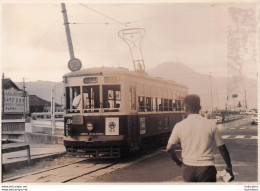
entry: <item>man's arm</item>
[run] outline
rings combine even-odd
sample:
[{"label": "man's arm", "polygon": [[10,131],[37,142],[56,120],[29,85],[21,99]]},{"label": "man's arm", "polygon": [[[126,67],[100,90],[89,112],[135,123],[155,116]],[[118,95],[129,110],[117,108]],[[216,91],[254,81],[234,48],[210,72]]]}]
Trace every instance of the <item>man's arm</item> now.
[{"label": "man's arm", "polygon": [[218,146],[219,151],[222,156],[227,166],[227,170],[230,174],[232,177],[230,181],[234,180],[234,176],[233,174],[231,161],[230,156],[225,144],[224,144],[220,146]]},{"label": "man's arm", "polygon": [[181,167],[183,163],[182,162],[177,156],[175,150],[174,151],[175,145],[176,144],[168,144],[167,147],[167,151],[170,155],[172,159],[177,165]]}]

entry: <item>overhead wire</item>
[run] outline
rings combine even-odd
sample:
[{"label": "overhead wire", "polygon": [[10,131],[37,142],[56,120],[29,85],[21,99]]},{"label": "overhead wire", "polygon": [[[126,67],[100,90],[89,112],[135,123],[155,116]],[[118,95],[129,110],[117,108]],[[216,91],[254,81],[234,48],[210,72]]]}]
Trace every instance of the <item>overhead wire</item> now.
[{"label": "overhead wire", "polygon": [[61,14],[56,21],[55,19],[55,21],[49,28],[42,36],[36,43],[35,46],[38,46],[39,44],[51,30],[56,24],[62,16]]},{"label": "overhead wire", "polygon": [[[132,23],[145,21],[149,20],[160,19],[164,17],[172,15],[185,13],[195,11],[201,9],[208,8],[209,6],[212,7],[218,6],[219,5],[211,4],[209,5],[203,6],[198,8],[190,9],[192,10],[187,10],[180,12],[175,13],[161,16],[157,17],[155,17],[139,20],[128,22],[128,24],[132,24]],[[165,49],[161,47],[146,37],[144,37],[144,41],[145,40],[151,44],[155,47],[161,50],[162,51],[167,55],[169,54],[169,51],[165,50],[163,50]]]},{"label": "overhead wire", "polygon": [[[82,6],[94,12],[115,22],[116,23],[111,23],[107,22],[103,23],[98,23],[80,22],[70,22],[69,24],[77,25],[78,24],[82,25],[85,24],[93,24],[97,25],[100,24],[107,25],[114,24],[118,24],[122,25],[126,27],[131,24],[135,23],[140,22],[157,19],[159,19],[173,15],[182,14],[195,11],[206,8],[210,7],[214,7],[220,5],[219,3],[218,5],[214,4],[206,5],[201,7],[187,10],[177,12],[170,14],[160,16],[156,17],[149,18],[138,20],[133,21],[129,21],[124,23],[103,13],[92,8],[82,3],[78,3]],[[146,37],[143,39],[147,41],[151,44],[156,47],[160,49],[167,54],[168,51],[164,50],[159,46],[155,43],[150,40]]]},{"label": "overhead wire", "polygon": [[[130,24],[134,23],[139,22],[150,20],[158,19],[168,16],[172,15],[185,13],[195,11],[201,9],[208,8],[209,6],[214,7],[218,5],[211,4],[209,5],[204,6],[197,8],[195,8],[190,10],[186,10],[184,11],[171,14],[164,15],[156,17],[149,18],[145,19],[139,20],[128,22],[126,23]],[[154,46],[162,50],[163,51],[167,51],[162,49],[164,48],[162,48],[158,45],[150,40],[146,37],[144,37],[144,39]]]},{"label": "overhead wire", "polygon": [[83,6],[84,6],[84,7],[89,9],[90,10],[91,10],[96,13],[101,15],[111,20],[113,20],[113,21],[126,27],[127,25],[127,23],[123,23],[119,21],[118,20],[111,17],[105,14],[90,7],[82,3],[78,3]]},{"label": "overhead wire", "polygon": [[73,24],[74,25],[79,24],[80,25],[85,24],[92,25],[90,24],[98,25],[102,25],[103,24],[104,25],[117,24],[119,23],[108,23],[110,22],[102,23],[95,23],[81,22],[70,22],[67,24]]},{"label": "overhead wire", "polygon": [[165,15],[161,15],[161,16],[154,17],[143,19],[133,21],[127,22],[127,24],[131,24],[133,23],[146,21],[151,20],[159,19],[170,16],[180,14],[191,12],[202,9],[207,8],[210,6],[213,7],[218,6],[221,4],[215,5],[217,4],[209,4],[211,5],[206,5],[201,7],[187,10],[182,11],[169,14]]}]

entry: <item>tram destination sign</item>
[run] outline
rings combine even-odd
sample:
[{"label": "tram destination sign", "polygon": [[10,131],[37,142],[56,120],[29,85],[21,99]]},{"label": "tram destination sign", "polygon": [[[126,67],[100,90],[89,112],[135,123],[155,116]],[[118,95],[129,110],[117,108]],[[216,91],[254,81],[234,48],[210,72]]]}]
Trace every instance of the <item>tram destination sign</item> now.
[{"label": "tram destination sign", "polygon": [[84,84],[95,83],[99,82],[98,81],[98,78],[96,77],[87,77],[83,79]]},{"label": "tram destination sign", "polygon": [[73,58],[69,60],[68,64],[68,68],[72,71],[76,71],[81,69],[82,65],[81,61],[80,60],[76,58]]}]

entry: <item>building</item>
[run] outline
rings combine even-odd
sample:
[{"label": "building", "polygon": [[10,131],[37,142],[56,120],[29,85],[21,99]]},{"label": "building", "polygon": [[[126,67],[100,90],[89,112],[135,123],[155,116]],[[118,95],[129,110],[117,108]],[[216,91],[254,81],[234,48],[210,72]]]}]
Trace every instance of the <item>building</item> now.
[{"label": "building", "polygon": [[23,90],[18,88],[18,86],[9,78],[7,78],[2,81],[3,82],[2,87],[3,85],[2,94],[2,103],[4,106],[2,109],[2,119],[20,119],[25,118],[25,116],[29,114],[30,110],[29,109],[29,96],[27,92]]},{"label": "building", "polygon": [[[29,102],[30,109],[30,113],[43,112],[50,112],[51,108],[51,102],[50,102],[39,97],[35,95],[31,95],[29,96],[30,98],[30,104]],[[55,112],[59,112],[63,111],[63,110],[62,106],[56,103],[55,104]]]}]

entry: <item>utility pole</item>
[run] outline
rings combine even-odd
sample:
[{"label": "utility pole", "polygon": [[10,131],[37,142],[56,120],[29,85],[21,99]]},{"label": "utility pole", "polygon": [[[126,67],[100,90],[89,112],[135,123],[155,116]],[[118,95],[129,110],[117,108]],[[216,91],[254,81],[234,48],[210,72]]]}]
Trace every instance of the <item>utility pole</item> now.
[{"label": "utility pole", "polygon": [[247,112],[247,103],[246,92],[246,88],[245,91],[245,108]]},{"label": "utility pole", "polygon": [[54,135],[55,127],[56,129],[55,118],[55,87],[56,86],[52,85],[51,90],[51,106],[50,110],[51,114],[52,128],[52,135]]},{"label": "utility pole", "polygon": [[24,100],[23,98],[24,104],[24,110],[23,117],[25,120],[26,112],[26,94],[25,90],[26,86],[25,88],[25,82],[23,77],[23,96]]},{"label": "utility pole", "polygon": [[61,110],[63,107],[62,96],[61,97]]},{"label": "utility pole", "polygon": [[5,77],[3,72],[2,77],[2,119],[4,119],[4,113],[5,111],[4,112],[5,105],[5,101],[4,88],[4,79]]},{"label": "utility pole", "polygon": [[211,98],[212,112],[212,120],[213,118],[213,99],[212,88],[212,84],[211,71],[210,74],[210,80],[211,94]]},{"label": "utility pole", "polygon": [[245,96],[245,106],[244,104],[245,107],[246,112],[247,110],[247,103],[246,90],[246,75],[244,74],[243,78],[244,82],[244,86]]},{"label": "utility pole", "polygon": [[218,94],[217,90],[216,88],[216,93],[218,104],[218,110],[220,110],[220,107]]}]

